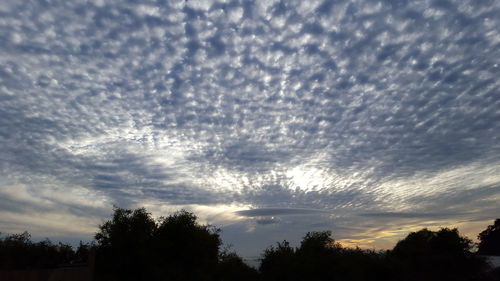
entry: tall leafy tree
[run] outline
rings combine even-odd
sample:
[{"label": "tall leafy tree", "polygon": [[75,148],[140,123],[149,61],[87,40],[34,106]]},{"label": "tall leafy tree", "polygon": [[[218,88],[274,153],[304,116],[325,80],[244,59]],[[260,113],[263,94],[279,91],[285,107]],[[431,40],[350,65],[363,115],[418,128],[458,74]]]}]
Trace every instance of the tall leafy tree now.
[{"label": "tall leafy tree", "polygon": [[333,280],[338,277],[339,269],[337,265],[339,256],[341,252],[341,248],[339,244],[335,242],[331,235],[331,231],[322,231],[318,232],[308,232],[303,238],[299,248],[292,248],[286,240],[265,250],[261,263],[260,270],[264,280],[281,280],[285,281],[294,280]]},{"label": "tall leafy tree", "polygon": [[219,261],[216,280],[221,281],[255,281],[259,279],[259,274],[257,270],[247,265],[243,260],[243,259],[233,252],[223,251],[219,257]]},{"label": "tall leafy tree", "polygon": [[478,248],[478,253],[484,255],[491,255],[500,256],[500,219],[496,219],[492,225],[490,225],[483,231],[477,236],[480,241]]},{"label": "tall leafy tree", "polygon": [[438,231],[431,231],[427,229],[423,229],[419,231],[410,233],[406,238],[398,242],[391,253],[393,268],[398,274],[401,280],[415,281],[424,280],[452,280],[457,281],[464,280],[480,280],[480,275],[485,265],[484,261],[476,256],[471,252],[473,245],[471,240],[460,235],[457,229],[442,228]]},{"label": "tall leafy tree", "polygon": [[[157,254],[158,270],[163,268],[165,275],[171,280],[210,280],[212,279],[216,269],[221,241],[219,234],[220,230],[208,225],[201,225],[196,221],[197,217],[191,213],[183,210],[166,217],[160,218],[155,234],[154,245]],[[168,264],[167,268],[160,263]]]},{"label": "tall leafy tree", "polygon": [[120,280],[181,280],[190,281],[213,280],[218,262],[219,249],[221,242],[218,229],[199,224],[195,215],[186,211],[181,211],[156,220],[143,208],[132,210],[115,208],[112,219],[99,226],[99,231],[95,236],[97,252],[97,268],[98,278],[105,280],[113,279]]},{"label": "tall leafy tree", "polygon": [[152,240],[156,227],[156,223],[149,213],[144,208],[133,210],[129,210],[115,207],[112,219],[101,225],[95,236],[97,251],[96,260],[98,272],[100,276],[113,276],[123,280],[140,280],[146,272],[145,269],[148,265],[150,261],[149,251],[151,247]]},{"label": "tall leafy tree", "polygon": [[299,280],[297,274],[296,275],[297,265],[296,250],[292,247],[290,245],[288,241],[284,240],[283,242],[278,242],[276,246],[272,246],[268,248],[264,251],[259,269],[261,273],[264,280],[288,281]]},{"label": "tall leafy tree", "polygon": [[330,231],[320,231],[316,232],[308,232],[303,238],[297,252],[298,265],[300,280],[332,280],[339,275],[338,261],[341,250],[340,244],[336,243],[332,237]]}]

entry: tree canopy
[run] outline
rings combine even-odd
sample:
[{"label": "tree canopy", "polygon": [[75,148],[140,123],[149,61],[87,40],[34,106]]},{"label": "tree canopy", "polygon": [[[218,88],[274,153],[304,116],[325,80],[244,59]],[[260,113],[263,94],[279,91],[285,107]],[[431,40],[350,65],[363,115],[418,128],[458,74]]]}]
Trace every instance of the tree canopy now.
[{"label": "tree canopy", "polygon": [[404,280],[472,280],[476,280],[485,265],[484,261],[478,257],[471,251],[474,245],[471,240],[460,235],[457,229],[442,228],[438,231],[432,231],[425,229],[416,232],[412,232],[404,239],[398,242],[390,254],[390,258],[399,277]]},{"label": "tree canopy", "polygon": [[219,249],[221,242],[218,229],[205,225],[198,224],[196,215],[183,210],[166,217],[160,217],[157,221],[143,208],[132,210],[115,208],[112,219],[101,225],[95,237],[98,254],[97,259],[97,268],[99,276],[116,276],[120,280],[213,280],[218,262]]},{"label": "tree canopy", "polygon": [[275,246],[270,247],[264,251],[260,268],[261,275],[263,280],[278,280],[282,281],[307,280],[314,280],[318,281],[327,280],[378,280],[379,277],[387,277],[387,274],[383,275],[381,273],[385,268],[380,257],[384,255],[372,251],[344,248],[332,238],[330,231],[316,231],[309,232],[303,237],[299,247],[295,248],[290,246],[287,241],[280,242]]},{"label": "tree canopy", "polygon": [[369,280],[444,281],[448,280],[465,281],[482,280],[486,267],[484,261],[472,252],[473,244],[471,240],[460,235],[457,229],[442,228],[438,231],[433,231],[426,229],[411,233],[405,238],[398,242],[392,251],[374,251],[343,247],[332,238],[330,231],[308,232],[303,238],[298,248],[291,247],[287,241],[282,242],[265,250],[262,259],[260,270],[263,280],[287,281],[302,280],[339,280],[354,281]]},{"label": "tree canopy", "polygon": [[491,255],[500,256],[500,219],[496,219],[493,224],[488,226],[485,230],[478,234],[478,238],[480,242],[478,246],[478,253],[484,255]]},{"label": "tree canopy", "polygon": [[81,243],[75,252],[69,244],[53,244],[49,239],[34,243],[27,232],[0,237],[0,270],[11,270],[56,267],[66,263],[86,262],[90,252],[95,251],[95,280],[100,281],[126,280],[215,281],[289,281],[309,280],[314,281],[333,280],[356,281],[369,280],[404,281],[500,281],[500,269],[490,269],[481,255],[498,254],[498,236],[500,232],[500,218],[479,234],[480,241],[478,254],[473,251],[475,244],[469,239],[461,235],[457,229],[443,228],[437,231],[425,229],[410,233],[396,244],[392,250],[380,251],[344,247],[333,239],[331,231],[315,231],[306,233],[297,247],[292,247],[288,241],[279,242],[263,251],[259,270],[250,267],[234,252],[220,250],[222,243],[219,229],[199,222],[194,214],[183,210],[156,219],[143,208],[132,210],[115,208],[111,218],[100,225],[92,244]]},{"label": "tree canopy", "polygon": [[259,270],[262,274],[264,280],[297,280],[297,277],[293,269],[295,269],[297,264],[296,257],[296,250],[292,247],[290,245],[288,241],[284,240],[283,242],[278,242],[276,246],[272,246],[268,248],[264,251]]},{"label": "tree canopy", "polygon": [[64,264],[83,262],[87,260],[88,254],[82,253],[88,245],[81,243],[76,252],[72,249],[71,245],[62,243],[54,244],[48,239],[38,242],[31,242],[31,236],[27,231],[20,234],[12,234],[0,239],[0,269],[8,270],[15,269],[42,268],[49,268]]}]

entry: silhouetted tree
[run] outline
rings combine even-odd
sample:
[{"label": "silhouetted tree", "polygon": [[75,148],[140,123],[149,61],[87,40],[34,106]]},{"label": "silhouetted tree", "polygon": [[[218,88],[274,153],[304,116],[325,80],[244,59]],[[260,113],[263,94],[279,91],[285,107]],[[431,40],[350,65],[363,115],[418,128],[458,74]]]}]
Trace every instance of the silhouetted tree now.
[{"label": "silhouetted tree", "polygon": [[482,255],[491,255],[500,256],[500,219],[496,219],[492,225],[490,225],[483,231],[477,236],[480,241],[478,248],[478,253]]},{"label": "silhouetted tree", "polygon": [[465,280],[479,280],[480,275],[485,265],[484,261],[474,255],[471,251],[473,244],[471,240],[465,237],[460,236],[457,229],[443,228],[436,232],[425,229],[415,232],[410,233],[406,238],[398,242],[391,253],[394,270],[398,272],[399,279],[404,280]]},{"label": "silhouetted tree", "polygon": [[344,281],[387,280],[390,275],[386,263],[386,254],[378,252],[362,250],[358,248],[354,249],[344,248],[332,238],[330,231],[323,231],[319,232],[308,232],[303,238],[299,247],[295,249],[289,246],[288,242],[278,243],[276,247],[270,247],[264,253],[260,269],[263,280],[275,281],[282,280],[310,280],[321,281],[340,280]]},{"label": "silhouetted tree", "polygon": [[0,239],[0,269],[18,269],[41,268],[45,268],[54,267],[61,264],[73,262],[75,257],[75,253],[70,245],[61,243],[54,244],[48,239],[35,243],[31,241],[31,235],[27,232],[16,234],[9,235],[4,238]]},{"label": "silhouetted tree", "polygon": [[394,280],[394,275],[389,266],[386,252],[370,250],[365,250],[358,248],[342,248],[335,262],[337,268],[336,279],[339,280],[353,281],[376,280],[382,280],[387,281]]},{"label": "silhouetted tree", "polygon": [[220,230],[206,225],[201,225],[197,223],[195,215],[186,211],[182,210],[170,216],[160,218],[155,234],[154,246],[157,251],[157,255],[156,260],[161,262],[158,266],[158,271],[162,267],[165,274],[169,280],[212,280],[218,261],[219,249],[221,242],[219,235]]},{"label": "silhouetted tree", "polygon": [[332,280],[338,275],[339,270],[337,261],[340,255],[341,246],[331,238],[331,231],[322,231],[320,232],[308,232],[303,238],[299,247],[296,252],[298,265],[297,265],[299,280],[309,280],[313,281],[318,280]]},{"label": "silhouetted tree", "polygon": [[239,257],[236,253],[224,251],[219,256],[219,261],[218,268],[216,276],[216,280],[221,281],[254,281],[259,280],[259,272],[255,269],[245,264],[241,257]]},{"label": "silhouetted tree", "polygon": [[303,254],[314,253],[316,254],[321,253],[328,253],[332,251],[330,250],[335,250],[340,248],[340,244],[336,243],[332,237],[331,239],[331,231],[321,231],[317,232],[308,232],[303,238],[301,242],[300,247],[298,251]]},{"label": "silhouetted tree", "polygon": [[201,225],[196,222],[196,216],[186,211],[181,211],[167,217],[162,217],[156,222],[144,208],[133,210],[115,208],[112,219],[99,226],[100,230],[95,236],[97,252],[96,262],[98,278],[120,280],[183,280],[187,281],[194,280],[213,280],[218,260],[220,242],[219,230],[206,225]]},{"label": "silhouetted tree", "polygon": [[128,210],[115,207],[112,219],[99,226],[100,231],[95,236],[97,250],[96,269],[100,275],[113,276],[121,280],[140,280],[145,272],[144,270],[151,261],[150,258],[151,242],[156,228],[156,224],[150,213],[143,208],[133,210]]},{"label": "silhouetted tree", "polygon": [[2,269],[24,268],[28,266],[32,266],[29,255],[29,250],[32,244],[31,240],[31,236],[26,232],[23,233],[10,235],[0,240],[0,265]]},{"label": "silhouetted tree", "polygon": [[[396,244],[393,250],[382,252],[343,247],[332,238],[330,231],[308,232],[297,248],[291,247],[286,240],[268,248],[263,253],[259,271],[249,266],[234,252],[220,251],[221,241],[219,234],[220,230],[211,226],[198,224],[196,215],[183,210],[156,220],[143,208],[130,210],[115,207],[112,218],[101,225],[91,245],[80,242],[76,252],[67,244],[54,244],[48,239],[34,244],[27,232],[0,237],[0,269],[21,269],[54,267],[62,264],[87,261],[91,251],[96,251],[96,281],[126,280],[215,281],[294,281],[303,280],[320,281],[333,280],[352,281],[373,280],[396,281],[500,281],[500,269],[491,270],[480,256],[472,252],[473,244],[471,240],[460,235],[457,229],[442,228],[438,231],[422,230],[411,233]],[[500,218],[480,234],[479,254],[496,254],[500,229]]]},{"label": "silhouetted tree", "polygon": [[91,243],[83,243],[81,240],[75,252],[74,262],[77,263],[87,263],[89,259],[90,253],[95,246]]},{"label": "silhouetted tree", "polygon": [[276,246],[272,246],[268,248],[264,251],[259,269],[262,275],[263,280],[289,281],[294,280],[299,280],[296,271],[297,261],[294,248],[290,246],[289,242],[285,240],[282,242],[278,242]]}]

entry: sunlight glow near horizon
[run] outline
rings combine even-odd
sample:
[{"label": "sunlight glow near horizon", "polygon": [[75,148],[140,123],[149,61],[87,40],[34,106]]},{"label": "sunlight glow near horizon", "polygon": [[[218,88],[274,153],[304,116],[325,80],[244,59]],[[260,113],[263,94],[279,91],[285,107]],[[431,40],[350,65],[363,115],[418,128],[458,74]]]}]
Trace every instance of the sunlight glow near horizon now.
[{"label": "sunlight glow near horizon", "polygon": [[150,1],[141,4],[128,1],[27,1],[4,0],[0,6],[0,104],[0,232],[29,231],[37,236],[53,234],[61,237],[89,239],[94,228],[111,214],[113,205],[125,208],[146,207],[159,216],[184,207],[198,213],[203,222],[224,225],[224,237],[246,255],[252,255],[282,238],[296,241],[308,231],[330,229],[337,240],[377,248],[390,247],[406,233],[419,227],[459,226],[471,238],[500,212],[500,90],[500,34],[499,1],[424,1],[326,1]]}]

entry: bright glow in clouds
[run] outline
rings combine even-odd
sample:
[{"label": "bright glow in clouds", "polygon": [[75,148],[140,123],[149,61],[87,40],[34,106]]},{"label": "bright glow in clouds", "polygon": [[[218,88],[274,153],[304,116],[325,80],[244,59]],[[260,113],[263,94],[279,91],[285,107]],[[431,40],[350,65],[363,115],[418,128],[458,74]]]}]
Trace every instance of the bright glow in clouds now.
[{"label": "bright glow in clouds", "polygon": [[24,1],[4,0],[0,10],[0,232],[30,231],[35,237],[49,236],[72,240],[90,239],[98,224],[111,215],[113,205],[128,208],[146,206],[156,217],[183,208],[196,212],[202,221],[223,226],[223,238],[245,256],[259,254],[267,245],[286,239],[296,243],[306,231],[330,229],[342,243],[387,249],[408,232],[422,227],[457,226],[472,238],[500,213],[498,202],[500,195],[500,32],[500,0],[365,1],[141,1]]},{"label": "bright glow in clouds", "polygon": [[328,175],[323,171],[314,167],[313,168],[303,167],[297,167],[286,173],[287,176],[290,177],[291,181],[290,188],[296,188],[300,190],[309,191],[320,190],[325,188],[326,184],[325,180],[327,179]]}]

